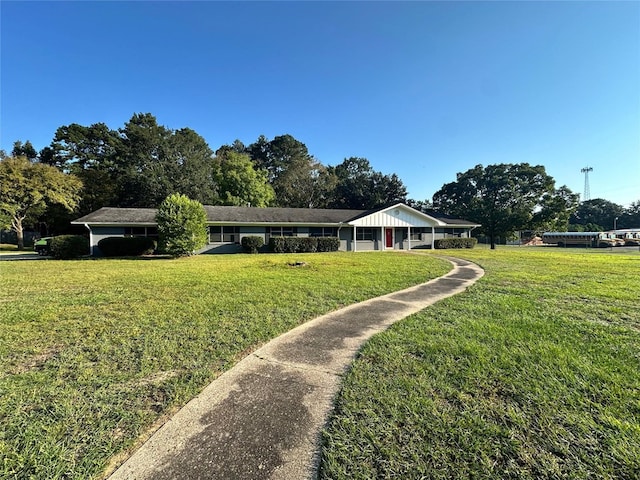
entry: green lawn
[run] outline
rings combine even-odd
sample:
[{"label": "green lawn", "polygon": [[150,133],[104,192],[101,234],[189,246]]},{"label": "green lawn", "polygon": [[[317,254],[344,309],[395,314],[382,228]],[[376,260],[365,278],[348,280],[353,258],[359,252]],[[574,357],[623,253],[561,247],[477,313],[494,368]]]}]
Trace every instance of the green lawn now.
[{"label": "green lawn", "polygon": [[640,479],[640,253],[603,250],[504,248],[496,250],[450,251],[446,253],[472,260],[484,267],[487,274],[467,292],[443,301],[393,326],[367,343],[345,380],[331,424],[324,433],[321,479],[423,478],[428,479]]},{"label": "green lawn", "polygon": [[[201,256],[178,260],[1,261],[0,270],[0,479],[83,479],[100,477],[112,456],[132,446],[158,419],[185,403],[213,379],[259,345],[305,321],[348,304],[414,285],[447,272],[450,264],[427,256],[387,253],[338,254]],[[306,266],[290,266],[297,261],[306,262]]]}]

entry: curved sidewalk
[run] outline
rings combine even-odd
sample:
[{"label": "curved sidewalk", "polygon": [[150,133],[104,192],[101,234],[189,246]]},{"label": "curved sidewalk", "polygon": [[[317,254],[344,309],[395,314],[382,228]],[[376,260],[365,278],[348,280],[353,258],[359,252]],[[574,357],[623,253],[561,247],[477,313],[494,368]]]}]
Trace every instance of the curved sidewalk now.
[{"label": "curved sidewalk", "polygon": [[461,292],[483,275],[483,270],[473,263],[449,257],[455,268],[444,276],[414,287],[356,304],[312,320],[273,340],[244,359],[209,385],[165,424],[111,476],[110,480],[244,479],[309,479],[315,475],[319,459],[320,433],[328,418],[343,375],[364,342],[393,323],[421,310],[437,301]]}]

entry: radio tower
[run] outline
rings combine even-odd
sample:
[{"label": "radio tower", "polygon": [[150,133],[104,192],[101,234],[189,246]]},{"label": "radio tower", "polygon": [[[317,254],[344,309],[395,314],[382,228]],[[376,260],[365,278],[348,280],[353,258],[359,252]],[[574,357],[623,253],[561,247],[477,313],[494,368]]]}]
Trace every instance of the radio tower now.
[{"label": "radio tower", "polygon": [[587,201],[590,200],[590,196],[589,177],[589,172],[593,171],[593,167],[586,167],[581,169],[581,173],[584,173],[585,177],[584,188],[584,192],[583,201]]}]

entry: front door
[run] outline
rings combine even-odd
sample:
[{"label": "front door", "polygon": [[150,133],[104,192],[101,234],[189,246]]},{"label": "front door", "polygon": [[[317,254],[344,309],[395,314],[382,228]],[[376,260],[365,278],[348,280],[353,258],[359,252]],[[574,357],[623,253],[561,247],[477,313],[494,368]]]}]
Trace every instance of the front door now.
[{"label": "front door", "polygon": [[386,229],[385,230],[385,244],[386,248],[393,248],[393,230],[394,229],[388,228]]}]

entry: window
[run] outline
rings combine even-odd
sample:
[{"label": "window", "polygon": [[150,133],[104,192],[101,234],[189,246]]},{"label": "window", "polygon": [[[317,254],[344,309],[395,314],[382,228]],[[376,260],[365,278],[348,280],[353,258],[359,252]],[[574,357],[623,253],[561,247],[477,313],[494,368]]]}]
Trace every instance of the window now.
[{"label": "window", "polygon": [[309,236],[314,237],[336,237],[338,236],[336,227],[312,227],[309,231]]},{"label": "window", "polygon": [[157,227],[124,227],[124,237],[156,237],[158,236]]},{"label": "window", "polygon": [[209,226],[209,243],[240,243],[240,228],[237,226]]},{"label": "window", "polygon": [[297,228],[289,226],[284,226],[280,227],[268,227],[268,232],[270,236],[276,237],[297,236]]},{"label": "window", "polygon": [[423,235],[427,233],[431,233],[431,229],[426,227],[416,227],[411,229],[411,238],[409,238],[413,241],[420,241],[424,239]]},{"label": "window", "polygon": [[356,239],[359,240],[367,240],[372,241],[375,237],[375,233],[374,229],[370,228],[361,228],[356,230]]}]

